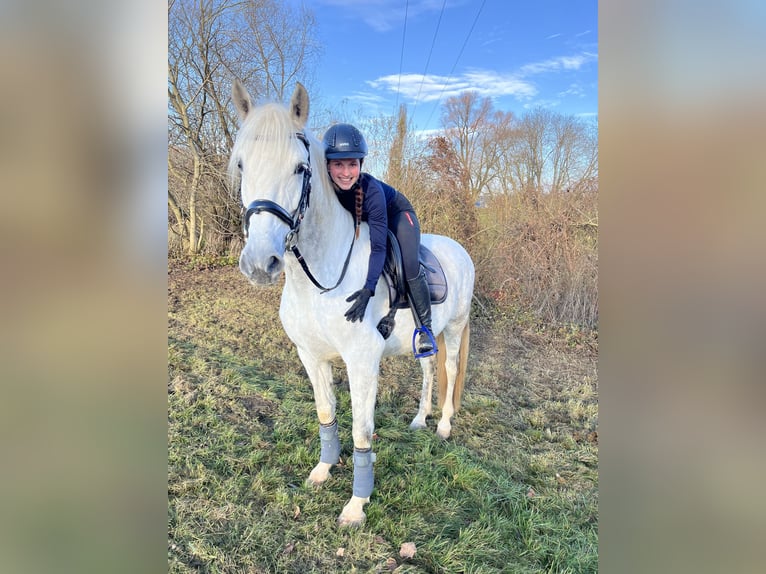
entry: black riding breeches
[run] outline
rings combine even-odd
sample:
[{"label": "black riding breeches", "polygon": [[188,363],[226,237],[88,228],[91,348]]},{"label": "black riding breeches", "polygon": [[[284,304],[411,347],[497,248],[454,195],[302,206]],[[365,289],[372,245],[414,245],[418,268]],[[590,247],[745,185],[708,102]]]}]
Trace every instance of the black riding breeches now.
[{"label": "black riding breeches", "polygon": [[400,245],[402,256],[404,270],[405,280],[414,279],[418,275],[419,269],[420,225],[414,211],[407,210],[398,212],[389,216],[389,228],[395,235]]}]

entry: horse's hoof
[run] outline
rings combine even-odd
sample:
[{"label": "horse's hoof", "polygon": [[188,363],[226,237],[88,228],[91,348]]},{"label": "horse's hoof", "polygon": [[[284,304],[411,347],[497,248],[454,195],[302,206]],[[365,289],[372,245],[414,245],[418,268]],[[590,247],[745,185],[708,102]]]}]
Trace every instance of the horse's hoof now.
[{"label": "horse's hoof", "polygon": [[364,524],[366,519],[366,515],[363,510],[364,505],[369,502],[369,497],[364,498],[353,496],[344,507],[338,519],[338,525],[341,527],[358,527]]},{"label": "horse's hoof", "polygon": [[437,427],[437,431],[436,432],[437,436],[443,440],[447,440],[450,436],[451,432],[451,425],[448,423],[444,425],[440,423]]},{"label": "horse's hoof", "polygon": [[363,512],[361,518],[357,517],[351,518],[345,518],[342,513],[338,518],[337,522],[339,527],[346,528],[357,528],[362,526],[365,522],[366,518],[366,514]]},{"label": "horse's hoof", "polygon": [[324,463],[319,463],[312,471],[306,481],[306,484],[313,487],[320,487],[325,483],[330,476],[329,470],[331,465]]},{"label": "horse's hoof", "polygon": [[409,428],[412,430],[420,430],[425,429],[427,428],[427,424],[425,422],[418,419],[415,419],[410,423]]}]

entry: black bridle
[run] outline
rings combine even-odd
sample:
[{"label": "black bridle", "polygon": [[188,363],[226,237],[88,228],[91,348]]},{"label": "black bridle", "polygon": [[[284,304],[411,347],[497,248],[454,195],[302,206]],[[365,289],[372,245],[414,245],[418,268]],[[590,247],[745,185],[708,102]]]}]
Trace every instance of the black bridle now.
[{"label": "black bridle", "polygon": [[249,204],[244,212],[243,221],[244,235],[247,240],[250,217],[254,214],[265,212],[276,216],[288,226],[290,230],[285,238],[284,245],[285,251],[291,250],[312,283],[324,293],[334,289],[341,283],[347,270],[356,236],[356,223],[352,241],[339,278],[333,287],[325,287],[318,282],[311,272],[297,246],[299,230],[309,204],[311,188],[310,144],[304,132],[296,132],[296,136],[305,145],[307,153],[307,160],[295,167],[294,174],[302,173],[303,177],[301,194],[298,206],[292,214],[272,200],[256,199]]}]

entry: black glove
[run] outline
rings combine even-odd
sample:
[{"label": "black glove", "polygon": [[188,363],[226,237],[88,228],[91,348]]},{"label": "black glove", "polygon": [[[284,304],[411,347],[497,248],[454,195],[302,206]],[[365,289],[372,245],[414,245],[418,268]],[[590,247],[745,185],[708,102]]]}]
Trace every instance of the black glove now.
[{"label": "black glove", "polygon": [[357,291],[346,299],[347,302],[356,301],[345,314],[346,320],[353,322],[357,320],[361,322],[363,318],[369,300],[373,293],[373,292],[366,288]]}]

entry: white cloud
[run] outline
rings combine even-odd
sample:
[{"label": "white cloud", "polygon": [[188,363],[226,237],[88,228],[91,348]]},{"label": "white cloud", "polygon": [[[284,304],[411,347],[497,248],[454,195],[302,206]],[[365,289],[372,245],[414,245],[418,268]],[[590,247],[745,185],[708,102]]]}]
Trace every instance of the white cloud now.
[{"label": "white cloud", "polygon": [[536,87],[512,74],[502,74],[488,70],[471,70],[460,76],[450,77],[431,75],[414,74],[392,75],[384,76],[372,81],[366,82],[374,89],[384,89],[394,92],[398,91],[404,97],[414,102],[421,102],[425,103],[455,96],[467,90],[475,91],[484,96],[492,97],[513,96],[519,99],[526,99],[534,96],[538,92]]},{"label": "white cloud", "polygon": [[[584,65],[597,59],[597,54],[586,52],[570,56],[563,56],[521,66],[517,72],[504,73],[491,70],[475,69],[469,70],[458,76],[425,75],[412,73],[399,75],[395,73],[365,82],[373,89],[398,93],[410,102],[421,103],[433,102],[458,95],[467,90],[475,91],[486,97],[515,97],[517,100],[527,102],[538,94],[539,89],[529,77],[542,74],[578,70]],[[559,98],[567,95],[582,96],[585,91],[577,84],[571,84],[568,89],[559,93]]]},{"label": "white cloud", "polygon": [[499,42],[501,42],[504,40],[501,38],[494,38],[483,41],[480,45],[482,47],[486,47]]},{"label": "white cloud", "polygon": [[522,108],[529,110],[540,108],[554,108],[560,105],[560,100],[556,99],[538,99],[524,104]]},{"label": "white cloud", "polygon": [[370,115],[375,115],[383,113],[390,108],[390,102],[382,95],[372,92],[356,91],[351,94],[346,96],[346,100],[354,106],[357,106],[364,109]]},{"label": "white cloud", "polygon": [[522,76],[534,75],[542,73],[553,72],[564,70],[577,70],[586,64],[597,59],[597,55],[589,52],[584,52],[573,56],[563,56],[546,60],[544,61],[527,64],[521,67],[520,72]]},{"label": "white cloud", "polygon": [[356,91],[352,95],[348,96],[349,100],[368,105],[380,105],[385,102],[385,98],[380,95],[368,92],[364,92]]},{"label": "white cloud", "polygon": [[440,127],[435,129],[427,129],[415,130],[412,134],[415,139],[421,141],[426,141],[432,137],[443,133],[443,131]]},{"label": "white cloud", "polygon": [[571,96],[584,97],[586,93],[584,88],[580,84],[572,83],[566,90],[560,91],[557,95],[560,97]]}]

